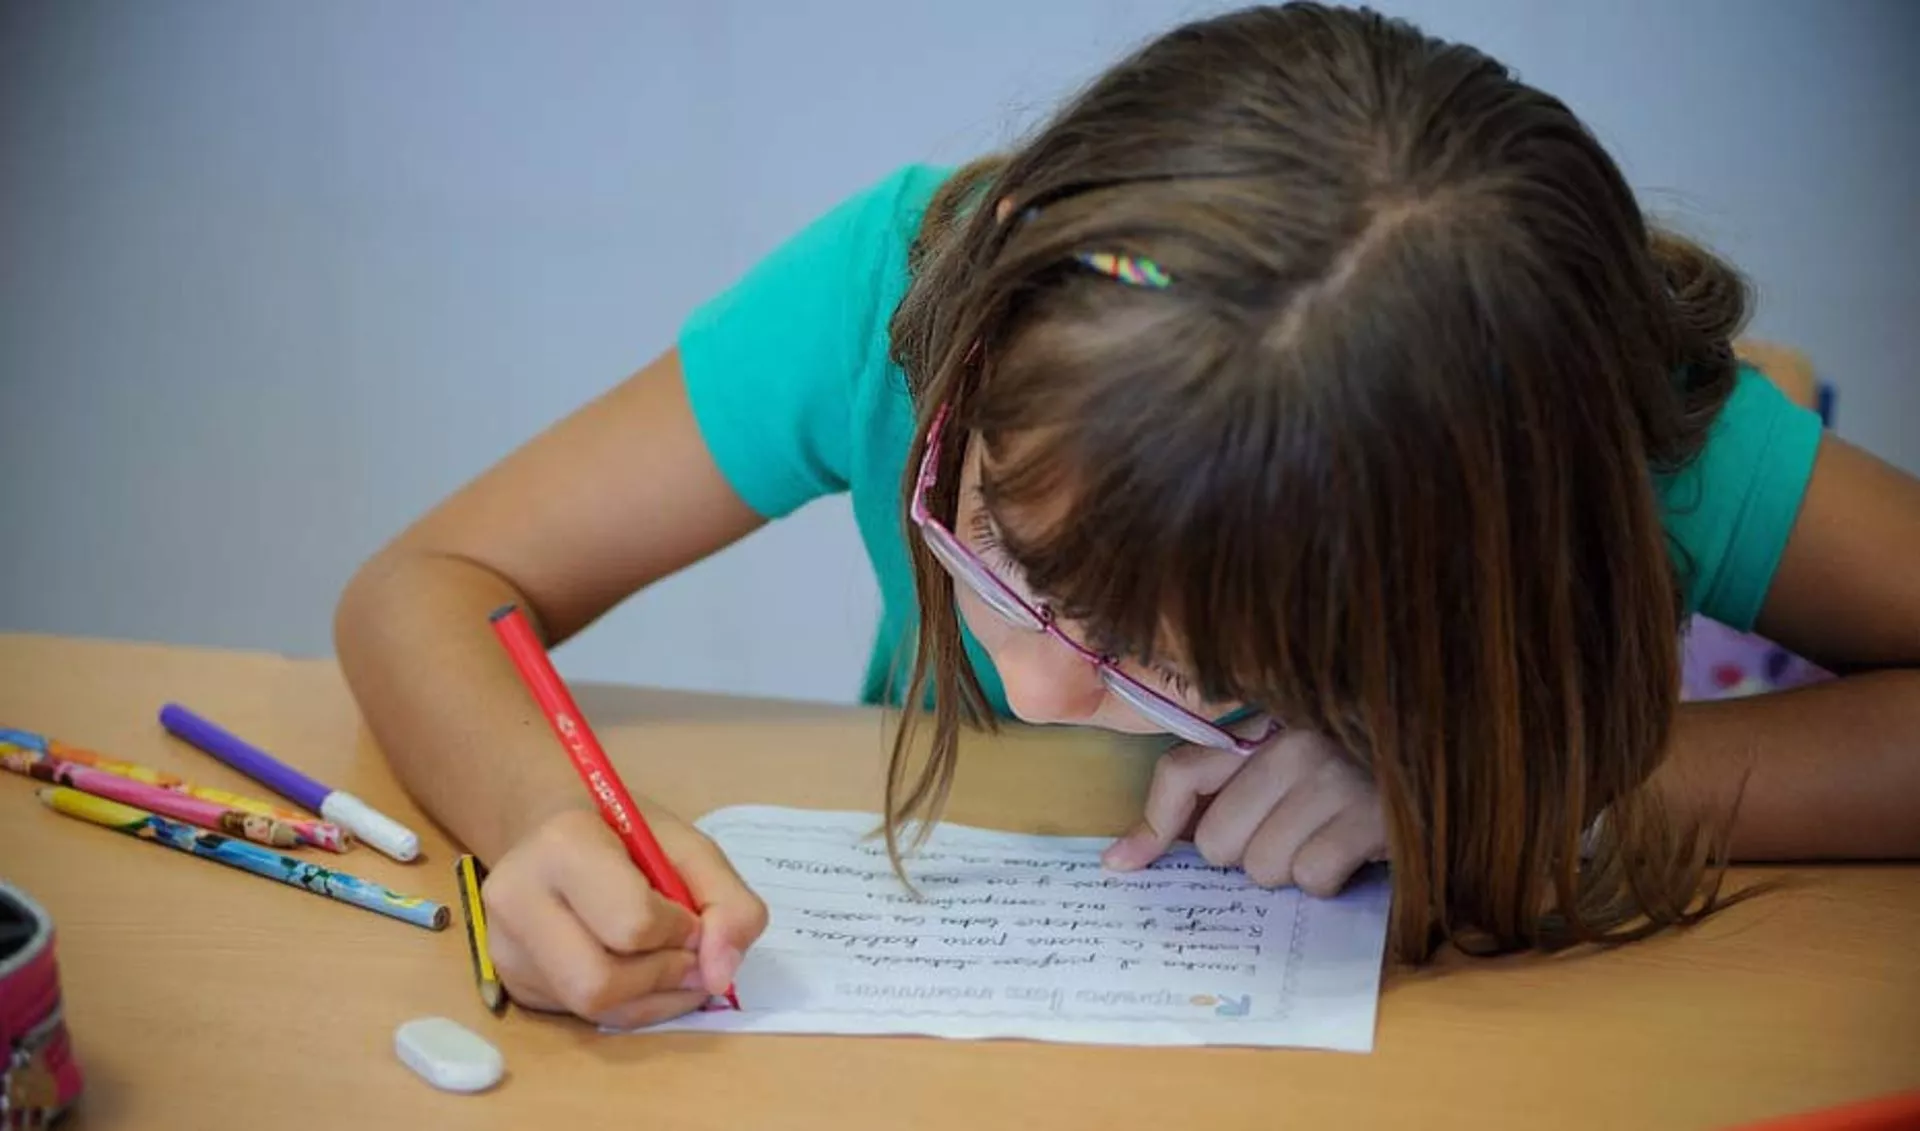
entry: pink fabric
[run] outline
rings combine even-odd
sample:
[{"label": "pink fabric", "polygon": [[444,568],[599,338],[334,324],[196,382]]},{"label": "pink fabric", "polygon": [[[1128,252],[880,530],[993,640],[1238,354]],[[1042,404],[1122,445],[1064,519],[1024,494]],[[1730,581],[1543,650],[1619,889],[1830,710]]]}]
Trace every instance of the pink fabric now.
[{"label": "pink fabric", "polygon": [[1682,698],[1688,700],[1725,699],[1788,689],[1832,678],[1829,672],[1754,634],[1743,633],[1704,617],[1693,617],[1684,641]]}]

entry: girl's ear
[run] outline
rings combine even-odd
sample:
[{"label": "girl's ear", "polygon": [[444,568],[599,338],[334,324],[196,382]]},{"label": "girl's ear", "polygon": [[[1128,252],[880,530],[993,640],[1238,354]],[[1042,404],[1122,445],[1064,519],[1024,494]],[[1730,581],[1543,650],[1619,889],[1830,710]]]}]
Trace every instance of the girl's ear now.
[{"label": "girl's ear", "polygon": [[996,222],[1004,223],[1011,213],[1014,207],[1011,198],[1003,197],[996,204]]}]

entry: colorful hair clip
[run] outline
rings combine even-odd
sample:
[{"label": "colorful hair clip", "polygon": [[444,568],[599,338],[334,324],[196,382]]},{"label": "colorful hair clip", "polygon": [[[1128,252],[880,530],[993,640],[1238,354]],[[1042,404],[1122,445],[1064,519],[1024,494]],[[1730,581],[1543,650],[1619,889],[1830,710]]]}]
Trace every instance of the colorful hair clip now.
[{"label": "colorful hair clip", "polygon": [[1172,284],[1172,277],[1154,261],[1145,257],[1103,252],[1077,253],[1075,259],[1088,268],[1129,285],[1154,289],[1164,289]]}]

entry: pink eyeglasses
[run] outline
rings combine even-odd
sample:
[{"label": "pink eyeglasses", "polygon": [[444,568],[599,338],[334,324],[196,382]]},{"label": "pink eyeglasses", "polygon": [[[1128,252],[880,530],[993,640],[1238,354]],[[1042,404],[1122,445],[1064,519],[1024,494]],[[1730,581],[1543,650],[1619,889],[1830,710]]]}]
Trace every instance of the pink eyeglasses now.
[{"label": "pink eyeglasses", "polygon": [[1153,724],[1190,743],[1249,755],[1280,731],[1279,721],[1271,720],[1258,738],[1241,738],[1121,671],[1115,658],[1092,651],[1064,634],[1055,622],[1053,611],[1044,604],[1030,604],[940,521],[931,516],[925,500],[934,480],[949,407],[943,405],[933,420],[908,514],[931,552],[956,582],[966,586],[1000,617],[1017,628],[1046,633],[1094,666],[1108,689]]}]

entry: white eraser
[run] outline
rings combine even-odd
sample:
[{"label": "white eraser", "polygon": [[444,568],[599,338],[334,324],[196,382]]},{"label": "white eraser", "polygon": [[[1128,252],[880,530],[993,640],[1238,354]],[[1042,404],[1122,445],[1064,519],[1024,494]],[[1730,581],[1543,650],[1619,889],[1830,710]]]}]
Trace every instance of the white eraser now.
[{"label": "white eraser", "polygon": [[496,1047],[464,1026],[444,1017],[425,1017],[408,1021],[397,1028],[394,1039],[395,1051],[400,1060],[434,1087],[451,1092],[478,1092],[494,1086],[504,1076],[504,1058]]},{"label": "white eraser", "polygon": [[419,842],[417,834],[368,805],[356,797],[343,791],[334,791],[323,800],[320,813],[323,818],[347,829],[360,839],[397,861],[406,862],[415,859],[419,853]]}]

